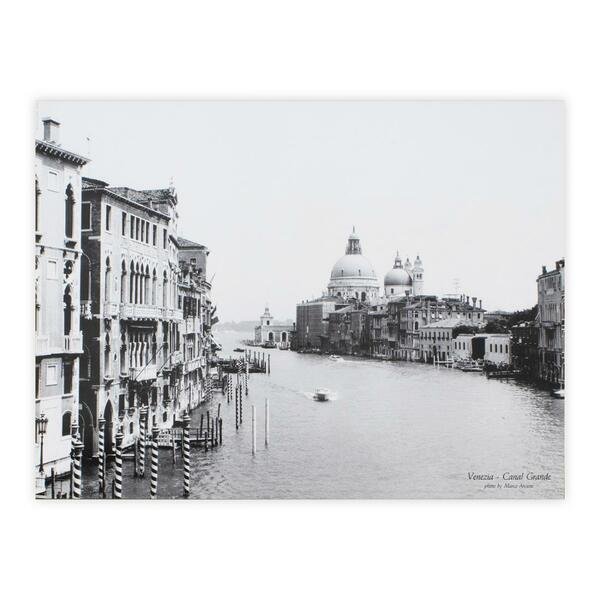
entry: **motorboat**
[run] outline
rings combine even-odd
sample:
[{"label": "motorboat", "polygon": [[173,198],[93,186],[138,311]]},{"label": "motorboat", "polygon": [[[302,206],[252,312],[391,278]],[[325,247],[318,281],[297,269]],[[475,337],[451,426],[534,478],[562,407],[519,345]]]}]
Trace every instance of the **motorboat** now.
[{"label": "motorboat", "polygon": [[333,354],[329,356],[329,359],[333,361],[337,361],[340,360],[340,356]]},{"label": "motorboat", "polygon": [[316,401],[328,401],[330,398],[330,394],[331,394],[329,390],[325,388],[317,388],[313,396]]},{"label": "motorboat", "polygon": [[234,352],[242,353],[245,352],[245,349],[238,347],[237,346],[234,350]]},{"label": "motorboat", "polygon": [[565,397],[565,389],[563,388],[559,388],[561,389],[553,389],[551,393],[553,397],[564,399]]}]

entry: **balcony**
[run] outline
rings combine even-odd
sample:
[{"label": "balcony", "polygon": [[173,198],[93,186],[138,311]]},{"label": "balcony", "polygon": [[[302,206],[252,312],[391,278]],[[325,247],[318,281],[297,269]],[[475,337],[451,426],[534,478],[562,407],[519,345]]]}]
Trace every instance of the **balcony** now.
[{"label": "balcony", "polygon": [[201,323],[199,317],[187,317],[184,322],[184,334],[201,333]]},{"label": "balcony", "polygon": [[103,305],[103,317],[115,317],[119,315],[119,306],[117,302],[112,302],[106,301]]},{"label": "balcony", "polygon": [[76,334],[72,334],[63,336],[64,342],[64,351],[71,353],[82,353],[82,337],[80,333]]},{"label": "balcony", "polygon": [[129,372],[130,374],[130,379],[133,381],[145,381],[149,380],[156,379],[157,375],[157,365],[147,365],[142,367],[130,368]]},{"label": "balcony", "polygon": [[161,318],[162,311],[164,310],[159,307],[142,305],[131,304],[127,303],[128,304],[121,304],[119,310],[119,315],[121,319],[146,319],[157,320]]},{"label": "balcony", "polygon": [[184,373],[189,373],[201,367],[202,365],[202,360],[199,356],[195,358],[190,360],[184,363],[183,369]]},{"label": "balcony", "polygon": [[180,364],[183,360],[183,356],[181,351],[174,351],[171,356],[171,357],[170,361],[172,365]]}]

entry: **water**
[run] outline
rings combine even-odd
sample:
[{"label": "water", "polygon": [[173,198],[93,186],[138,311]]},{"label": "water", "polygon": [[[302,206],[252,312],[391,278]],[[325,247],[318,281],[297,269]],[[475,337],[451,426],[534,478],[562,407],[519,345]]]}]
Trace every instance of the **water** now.
[{"label": "water", "polygon": [[[200,413],[209,408],[214,416],[220,401],[223,420],[223,445],[211,451],[192,447],[191,498],[505,498],[562,497],[564,493],[563,453],[564,403],[527,384],[486,379],[481,373],[468,373],[413,363],[376,361],[345,357],[337,363],[325,357],[273,350],[271,354],[271,375],[253,374],[250,378],[248,397],[244,401],[244,421],[237,433],[235,427],[235,404],[216,392],[212,405],[204,405],[192,414],[192,427],[200,425]],[[179,455],[174,467],[170,450],[160,450],[159,498],[182,498],[182,460]],[[149,498],[149,478],[133,479],[133,462],[124,462],[123,498]],[[226,357],[247,334],[224,332],[217,336]],[[87,466],[84,472],[84,496],[97,497],[95,467]],[[252,457],[251,426],[251,406],[254,402],[257,412],[257,454]],[[315,402],[311,395],[317,387],[328,387],[335,395],[330,402]],[[267,449],[264,443],[264,398],[270,402],[270,442]],[[527,481],[527,472],[550,474],[550,480]],[[491,481],[470,479],[468,473],[491,474],[498,478]],[[511,482],[516,487],[505,487],[504,472],[525,477]]]}]

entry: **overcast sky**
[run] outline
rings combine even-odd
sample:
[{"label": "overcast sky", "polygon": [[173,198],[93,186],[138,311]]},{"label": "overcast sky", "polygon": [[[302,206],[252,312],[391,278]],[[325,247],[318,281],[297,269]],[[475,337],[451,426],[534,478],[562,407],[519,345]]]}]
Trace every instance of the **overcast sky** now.
[{"label": "overcast sky", "polygon": [[167,187],[173,177],[179,200],[179,235],[207,245],[210,249],[208,272],[221,321],[257,319],[267,302],[275,319],[294,318],[296,302],[321,294],[327,285],[332,265],[342,255],[353,224],[360,237],[364,255],[370,259],[380,280],[392,266],[396,250],[413,261],[417,252],[423,260],[425,293],[441,294],[458,291],[481,298],[486,309],[515,309],[536,304],[536,278],[543,264],[550,266],[565,254],[564,150],[565,138],[565,110],[561,102],[40,102],[37,120],[50,115],[61,122],[62,146],[93,158],[83,173],[114,185],[141,189]]}]

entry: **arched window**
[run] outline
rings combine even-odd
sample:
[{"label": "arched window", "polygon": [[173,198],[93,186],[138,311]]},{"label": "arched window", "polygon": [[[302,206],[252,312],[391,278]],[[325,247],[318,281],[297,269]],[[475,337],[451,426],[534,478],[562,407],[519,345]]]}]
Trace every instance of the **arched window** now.
[{"label": "arched window", "polygon": [[154,267],[152,277],[152,288],[151,303],[152,305],[156,305],[157,301],[156,295],[157,287],[157,279],[156,270]]},{"label": "arched window", "polygon": [[111,365],[110,354],[111,350],[110,345],[110,338],[108,332],[105,337],[104,360],[104,375],[109,376],[111,372]]},{"label": "arched window", "polygon": [[149,268],[147,265],[146,268],[144,279],[144,302],[145,304],[149,304],[150,296],[150,279]]},{"label": "arched window", "polygon": [[71,428],[72,414],[69,410],[62,414],[62,436],[71,436]]},{"label": "arched window", "polygon": [[73,185],[69,184],[66,189],[65,204],[65,236],[68,238],[73,238],[73,219],[75,199],[72,186]]},{"label": "arched window", "polygon": [[126,303],[127,299],[127,294],[126,290],[127,284],[127,271],[125,261],[122,261],[121,270],[121,303]]},{"label": "arched window", "polygon": [[72,303],[71,290],[70,286],[66,286],[63,298],[63,306],[64,308],[63,313],[64,331],[64,335],[66,336],[70,335],[72,326]]},{"label": "arched window", "polygon": [[163,274],[163,296],[162,303],[164,308],[167,308],[168,304],[168,280],[166,271],[164,271]]},{"label": "arched window", "polygon": [[39,203],[40,191],[39,184],[37,176],[35,178],[35,231],[38,232],[40,231],[40,221],[39,216],[40,208]]},{"label": "arched window", "polygon": [[107,257],[105,267],[104,296],[105,302],[110,302],[111,296],[111,272],[110,259],[111,258]]},{"label": "arched window", "polygon": [[367,293],[363,292],[361,294],[361,300],[364,302],[366,299],[366,294]]},{"label": "arched window", "polygon": [[127,367],[127,350],[126,337],[123,333],[121,337],[120,356],[120,373],[126,373]]},{"label": "arched window", "polygon": [[141,293],[140,286],[140,269],[139,264],[136,263],[135,270],[135,276],[134,281],[135,287],[134,302],[137,304],[141,303],[140,302],[140,297]]},{"label": "arched window", "polygon": [[134,295],[135,283],[134,279],[135,277],[134,268],[134,264],[132,260],[130,264],[129,287],[129,301],[130,303],[134,303]]}]

